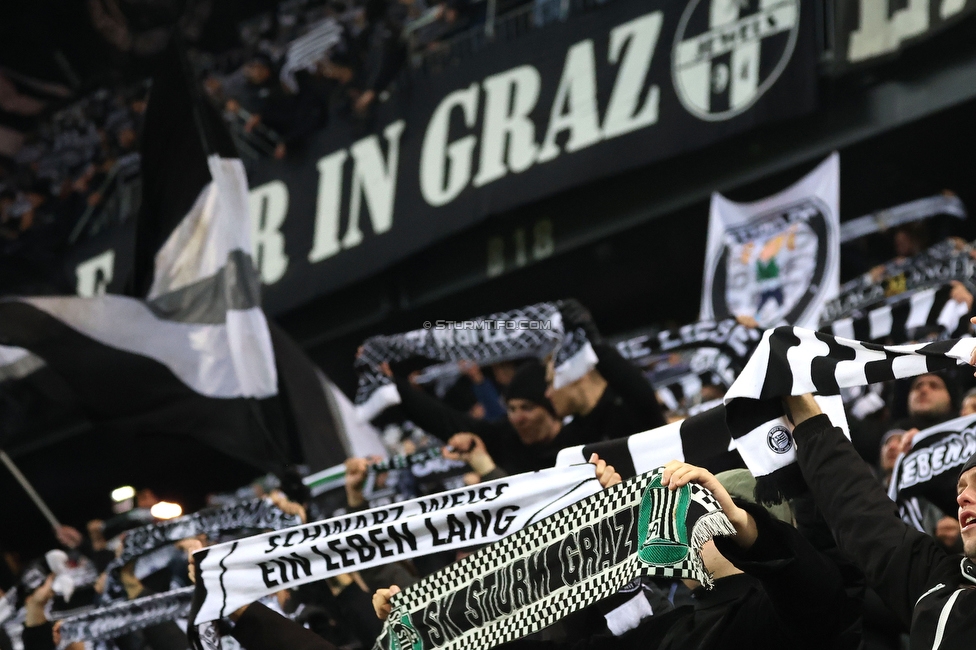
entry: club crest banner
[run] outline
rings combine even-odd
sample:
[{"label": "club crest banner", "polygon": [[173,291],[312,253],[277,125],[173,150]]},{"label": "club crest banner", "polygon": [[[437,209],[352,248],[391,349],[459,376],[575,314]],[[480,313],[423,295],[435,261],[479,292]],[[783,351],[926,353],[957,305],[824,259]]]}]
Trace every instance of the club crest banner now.
[{"label": "club crest banner", "polygon": [[839,155],[834,153],[800,181],[780,193],[752,203],[735,203],[715,192],[712,196],[700,320],[719,320],[732,317],[753,317],[763,329],[786,323],[816,328],[825,302],[837,294],[839,281]]}]

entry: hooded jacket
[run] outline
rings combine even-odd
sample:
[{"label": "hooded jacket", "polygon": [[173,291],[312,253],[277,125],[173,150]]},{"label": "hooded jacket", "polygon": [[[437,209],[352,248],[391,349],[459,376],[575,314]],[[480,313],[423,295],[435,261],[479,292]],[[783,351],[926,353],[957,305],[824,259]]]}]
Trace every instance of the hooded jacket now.
[{"label": "hooded jacket", "polygon": [[863,571],[868,581],[896,614],[906,630],[910,630],[910,650],[966,650],[976,647],[976,564],[960,556],[947,554],[934,539],[905,524],[898,515],[896,505],[890,500],[839,428],[833,427],[826,415],[818,415],[799,424],[795,430],[798,462],[815,501],[832,531],[840,549]]}]

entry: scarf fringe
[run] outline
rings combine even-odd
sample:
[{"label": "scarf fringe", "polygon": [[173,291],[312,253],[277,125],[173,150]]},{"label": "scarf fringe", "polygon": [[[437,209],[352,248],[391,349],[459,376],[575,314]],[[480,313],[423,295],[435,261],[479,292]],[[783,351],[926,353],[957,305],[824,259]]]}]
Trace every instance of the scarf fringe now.
[{"label": "scarf fringe", "polygon": [[719,511],[706,514],[699,518],[693,528],[690,540],[691,560],[694,567],[702,578],[700,582],[709,589],[713,586],[714,582],[701,557],[702,546],[708,541],[717,536],[734,536],[737,532],[723,511]]},{"label": "scarf fringe", "polygon": [[757,503],[764,506],[775,505],[795,498],[806,492],[807,486],[798,464],[794,462],[778,469],[772,473],[757,478],[754,494]]}]

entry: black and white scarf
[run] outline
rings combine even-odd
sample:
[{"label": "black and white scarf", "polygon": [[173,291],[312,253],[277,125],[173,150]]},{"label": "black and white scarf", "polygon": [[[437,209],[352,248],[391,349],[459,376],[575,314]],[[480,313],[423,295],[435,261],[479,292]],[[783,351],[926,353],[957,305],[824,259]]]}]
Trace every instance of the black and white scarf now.
[{"label": "black and white scarf", "polygon": [[916,291],[895,303],[882,305],[851,317],[838,319],[820,330],[836,336],[863,341],[875,342],[889,338],[900,341],[916,340],[915,331],[921,328],[938,328],[949,337],[957,337],[969,331],[969,309],[967,304],[950,299],[952,285]]},{"label": "black and white scarf", "polygon": [[422,495],[432,494],[462,487],[464,483],[463,474],[471,470],[464,461],[450,459],[443,457],[443,447],[431,447],[410,455],[395,455],[386,460],[369,466],[363,489],[363,497],[371,507],[412,499]]},{"label": "black and white scarf", "polygon": [[[684,350],[714,349],[716,353],[711,359],[712,366],[708,369],[728,378],[728,385],[742,368],[761,337],[761,330],[740,324],[734,319],[726,319],[718,322],[704,321],[662,331],[656,330],[610,340],[623,357],[639,365],[656,356]],[[415,379],[419,384],[434,384],[436,393],[442,397],[459,376],[460,371],[456,363],[430,365],[421,371]]]},{"label": "black and white scarf", "polygon": [[182,618],[189,609],[193,594],[193,586],[113,604],[98,608],[82,614],[62,619],[60,629],[61,641],[58,647],[63,649],[73,642],[109,640],[143,628]]},{"label": "black and white scarf", "polygon": [[568,615],[613,594],[637,576],[648,575],[666,578],[690,578],[710,586],[711,578],[700,558],[701,545],[716,535],[735,535],[735,531],[710,492],[694,483],[672,491],[662,485],[658,469],[596,493],[437,572],[392,597],[392,611],[373,650],[485,650],[541,630]]},{"label": "black and white scarf", "polygon": [[864,236],[937,215],[947,215],[962,219],[967,217],[965,206],[959,198],[953,194],[939,194],[905,203],[843,222],[840,227],[840,242],[845,243]]},{"label": "black and white scarf", "polygon": [[[973,338],[954,339],[929,343],[885,346],[837,337],[803,328],[785,326],[766,331],[760,344],[743,371],[724,397],[728,426],[740,455],[757,478],[757,498],[766,503],[776,503],[782,496],[791,497],[803,486],[801,474],[795,464],[795,449],[790,430],[783,421],[784,409],[781,399],[786,396],[803,394],[838,395],[841,389],[914,376],[968,363],[976,342]],[[767,469],[758,473],[752,468],[761,466]]]},{"label": "black and white scarf", "polygon": [[592,465],[579,465],[522,474],[441,493],[205,548],[194,554],[197,578],[192,621],[198,624],[224,617],[241,606],[280,590],[349,572],[442,551],[494,542],[600,489]]},{"label": "black and white scarf", "polygon": [[[726,407],[720,404],[703,412],[680,421],[623,438],[562,449],[557,456],[556,466],[561,467],[583,462],[595,452],[625,478],[647,472],[672,460],[678,460],[705,468],[714,473],[746,466],[754,476],[761,477],[777,471],[783,450],[792,451],[791,438],[781,438],[778,433],[771,438],[766,449],[755,449],[753,454],[741,453],[727,423]],[[850,436],[840,397],[817,396],[817,401],[835,424]],[[785,429],[784,422],[773,425]]]},{"label": "black and white scarf", "polygon": [[946,241],[932,247],[920,254],[911,258],[890,262],[886,265],[882,279],[877,281],[868,276],[862,276],[842,285],[839,295],[825,304],[820,320],[821,325],[825,325],[905,293],[943,285],[953,280],[963,281],[973,290],[973,279],[976,274],[976,262],[970,254],[970,244],[959,250],[953,241]]},{"label": "black and white scarf", "polygon": [[396,386],[379,368],[383,362],[393,363],[413,358],[423,358],[435,362],[454,362],[466,360],[482,365],[528,357],[542,357],[554,353],[555,372],[554,385],[559,387],[580,378],[596,365],[597,358],[582,328],[565,331],[558,303],[539,303],[522,308],[457,323],[426,323],[425,328],[395,335],[375,336],[366,340],[355,363],[359,379],[355,402],[361,420],[371,420],[388,407],[401,402]]},{"label": "black and white scarf", "polygon": [[968,415],[925,429],[914,436],[911,450],[899,457],[894,468],[889,486],[889,496],[898,504],[903,520],[919,529],[924,531],[918,497],[924,498],[946,513],[952,513],[956,511],[957,482],[959,471],[976,451],[976,415]]},{"label": "black and white scarf", "polygon": [[717,348],[738,362],[739,369],[743,366],[761,338],[762,330],[743,325],[731,318],[715,322],[711,321],[703,321],[656,333],[640,334],[616,342],[615,346],[623,357],[634,362],[638,362],[649,357],[682,350],[690,350],[704,348]]},{"label": "black and white scarf", "polygon": [[106,570],[111,572],[132,560],[180,540],[202,534],[214,539],[225,533],[242,530],[281,529],[301,524],[300,516],[285,513],[268,499],[260,498],[215,508],[208,508],[189,515],[140,527],[127,531],[123,540],[120,555],[108,565]]}]

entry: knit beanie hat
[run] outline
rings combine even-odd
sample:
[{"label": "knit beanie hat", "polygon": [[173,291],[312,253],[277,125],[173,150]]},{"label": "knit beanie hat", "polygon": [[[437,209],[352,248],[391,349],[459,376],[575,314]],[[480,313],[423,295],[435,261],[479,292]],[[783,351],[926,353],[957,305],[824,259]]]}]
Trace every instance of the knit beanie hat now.
[{"label": "knit beanie hat", "polygon": [[524,399],[542,407],[554,415],[554,410],[549,400],[545,395],[548,385],[546,379],[546,369],[540,362],[534,360],[525,363],[517,370],[505,392],[505,401],[513,399]]},{"label": "knit beanie hat", "polygon": [[974,453],[967,462],[962,468],[959,474],[959,478],[965,473],[976,466],[976,453]]}]

